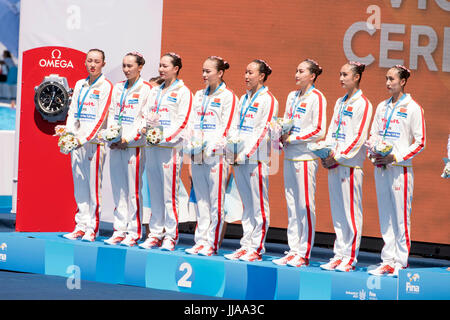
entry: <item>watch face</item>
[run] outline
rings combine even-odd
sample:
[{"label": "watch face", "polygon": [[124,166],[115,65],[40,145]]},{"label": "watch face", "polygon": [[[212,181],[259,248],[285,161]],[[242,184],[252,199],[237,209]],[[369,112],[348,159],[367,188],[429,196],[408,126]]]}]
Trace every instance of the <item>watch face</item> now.
[{"label": "watch face", "polygon": [[54,115],[61,113],[68,103],[69,95],[66,89],[60,84],[56,82],[50,81],[52,82],[46,82],[40,85],[37,89],[35,93],[35,103],[38,110],[49,116]]}]

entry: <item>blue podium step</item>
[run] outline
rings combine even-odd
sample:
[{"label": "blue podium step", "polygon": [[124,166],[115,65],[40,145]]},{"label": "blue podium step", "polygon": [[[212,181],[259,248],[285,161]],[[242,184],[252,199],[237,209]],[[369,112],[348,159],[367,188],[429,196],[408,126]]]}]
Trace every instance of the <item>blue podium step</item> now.
[{"label": "blue podium step", "polygon": [[398,278],[384,276],[380,277],[370,276],[365,268],[357,268],[355,272],[346,273],[323,271],[319,266],[319,262],[313,260],[308,267],[296,268],[275,265],[270,261],[275,257],[267,256],[260,262],[229,261],[222,256],[230,251],[221,250],[217,256],[209,257],[195,256],[186,254],[183,246],[178,246],[174,252],[168,252],[158,249],[146,250],[136,247],[110,246],[103,243],[101,236],[93,243],[64,239],[61,233],[0,233],[0,269],[67,277],[69,283],[78,279],[107,283],[129,285],[197,294],[230,299],[261,300],[337,300],[356,299],[360,300],[435,299],[450,299],[450,272],[445,268],[411,268],[401,271]]}]

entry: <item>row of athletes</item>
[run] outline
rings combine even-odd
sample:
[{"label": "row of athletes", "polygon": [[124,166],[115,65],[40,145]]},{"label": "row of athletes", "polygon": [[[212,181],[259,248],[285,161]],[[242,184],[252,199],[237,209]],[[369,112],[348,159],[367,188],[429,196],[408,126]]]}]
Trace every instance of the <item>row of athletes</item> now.
[{"label": "row of athletes", "polygon": [[[145,61],[141,53],[131,52],[124,57],[122,67],[126,80],[113,85],[102,75],[105,59],[104,51],[93,49],[87,53],[86,66],[89,76],[76,83],[66,125],[67,130],[75,133],[80,146],[71,153],[72,168],[77,209],[75,231],[64,236],[69,239],[95,240],[99,224],[101,178],[105,148],[98,138],[99,129],[122,122],[122,140],[110,145],[110,174],[115,207],[113,235],[105,243],[173,250],[178,240],[178,192],[182,159],[182,145],[188,131],[206,141],[203,155],[209,161],[191,164],[192,177],[198,208],[195,244],[186,253],[209,256],[217,254],[224,220],[224,197],[230,165],[234,165],[236,184],[244,206],[242,217],[243,235],[238,249],[224,257],[231,260],[260,261],[265,250],[264,244],[269,226],[270,214],[268,199],[268,158],[267,149],[270,121],[278,115],[278,101],[264,84],[272,70],[264,60],[255,60],[248,64],[245,73],[246,93],[239,99],[222,79],[229,65],[222,57],[211,56],[204,61],[202,74],[206,87],[193,95],[178,76],[183,62],[177,53],[166,53],[160,58],[159,72],[162,83],[153,86],[140,77]],[[329,195],[335,234],[334,257],[320,267],[326,270],[351,271],[355,269],[362,231],[362,202],[363,162],[367,154],[365,146],[372,116],[372,106],[359,87],[365,66],[357,62],[346,62],[340,70],[340,82],[346,94],[336,101],[330,125],[326,134],[326,98],[314,85],[323,68],[315,61],[307,58],[298,65],[294,79],[299,89],[289,93],[283,118],[295,121],[292,130],[280,138],[284,148],[284,178],[288,215],[287,237],[290,250],[282,258],[272,260],[276,265],[308,266],[314,241],[316,175],[319,162],[328,170]],[[390,97],[377,106],[369,135],[391,142],[394,151],[386,156],[371,156],[374,166],[381,232],[385,244],[381,253],[382,262],[371,274],[397,274],[399,269],[407,267],[410,248],[410,221],[413,186],[412,160],[425,147],[425,123],[422,109],[404,89],[411,72],[405,66],[394,66],[386,72],[386,86]],[[150,232],[144,242],[137,244],[142,236],[141,221],[142,205],[141,186],[144,167],[147,173],[151,203]],[[151,111],[159,114],[159,122],[163,129],[163,140],[157,145],[145,145],[146,118]],[[239,137],[244,143],[243,151],[234,154],[232,161],[225,161],[220,142],[224,137]],[[307,149],[307,143],[324,139],[335,146],[328,157],[320,160]]]}]

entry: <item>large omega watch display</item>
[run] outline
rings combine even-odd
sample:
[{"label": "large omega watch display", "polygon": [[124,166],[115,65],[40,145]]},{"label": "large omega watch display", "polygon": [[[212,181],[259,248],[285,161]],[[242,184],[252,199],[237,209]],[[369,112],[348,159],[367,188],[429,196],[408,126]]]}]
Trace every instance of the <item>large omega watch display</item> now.
[{"label": "large omega watch display", "polygon": [[57,74],[51,74],[45,77],[40,85],[35,88],[34,102],[36,108],[43,118],[49,122],[53,122],[64,121],[67,115],[73,90],[69,88],[69,87],[66,77],[61,77]]}]

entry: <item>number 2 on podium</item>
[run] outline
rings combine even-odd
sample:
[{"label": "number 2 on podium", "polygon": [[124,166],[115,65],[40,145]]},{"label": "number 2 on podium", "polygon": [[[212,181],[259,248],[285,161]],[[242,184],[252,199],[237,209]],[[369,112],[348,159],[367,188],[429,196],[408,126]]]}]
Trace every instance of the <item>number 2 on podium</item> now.
[{"label": "number 2 on podium", "polygon": [[188,280],[192,274],[192,267],[189,263],[185,262],[181,264],[179,268],[179,271],[185,271],[186,269],[186,273],[178,280],[177,284],[180,288],[181,287],[191,288],[192,284],[192,281]]}]

